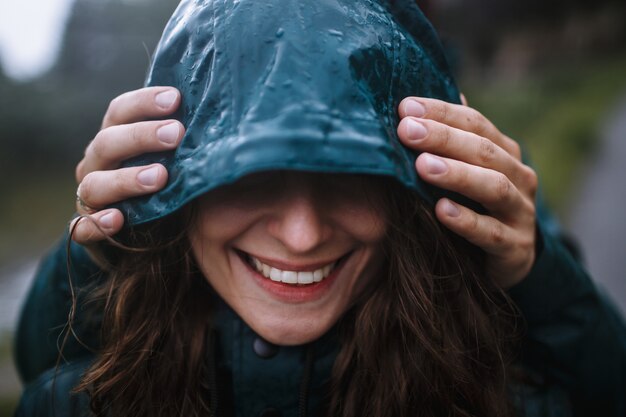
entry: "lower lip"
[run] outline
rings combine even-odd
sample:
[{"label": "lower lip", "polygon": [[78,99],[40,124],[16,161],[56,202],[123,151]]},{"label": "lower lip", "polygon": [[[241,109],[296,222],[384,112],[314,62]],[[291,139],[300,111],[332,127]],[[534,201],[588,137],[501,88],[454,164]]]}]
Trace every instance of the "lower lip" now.
[{"label": "lower lip", "polygon": [[347,260],[344,257],[326,278],[317,283],[298,285],[277,282],[265,277],[250,265],[238,256],[240,260],[251,274],[259,286],[280,301],[290,303],[299,303],[312,302],[320,299],[327,293],[341,271]]}]

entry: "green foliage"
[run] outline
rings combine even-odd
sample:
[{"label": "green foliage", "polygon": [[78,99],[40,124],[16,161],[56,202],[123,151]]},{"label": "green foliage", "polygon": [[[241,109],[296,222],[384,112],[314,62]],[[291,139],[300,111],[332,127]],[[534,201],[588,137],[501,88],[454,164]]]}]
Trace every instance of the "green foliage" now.
[{"label": "green foliage", "polygon": [[566,63],[526,79],[515,82],[485,84],[467,81],[464,89],[470,103],[494,122],[503,132],[522,142],[539,174],[546,199],[557,212],[564,213],[582,163],[592,155],[596,148],[605,115],[617,98],[626,91],[626,53],[616,57],[593,61],[582,65]]}]

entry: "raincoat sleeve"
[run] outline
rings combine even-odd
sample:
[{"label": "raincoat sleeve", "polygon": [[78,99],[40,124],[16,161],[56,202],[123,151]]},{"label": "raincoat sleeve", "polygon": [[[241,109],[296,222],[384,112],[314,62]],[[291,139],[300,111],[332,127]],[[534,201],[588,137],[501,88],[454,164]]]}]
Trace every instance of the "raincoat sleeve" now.
[{"label": "raincoat sleeve", "polygon": [[23,393],[14,417],[84,417],[92,414],[87,412],[89,408],[89,399],[86,393],[72,393],[73,388],[77,386],[82,376],[90,365],[93,358],[87,358],[47,370],[26,386]]},{"label": "raincoat sleeve", "polygon": [[84,248],[72,242],[69,249],[69,270],[68,266],[67,245],[68,238],[66,234],[58,243],[41,261],[32,285],[22,310],[17,329],[15,352],[16,365],[23,382],[27,385],[48,369],[55,367],[59,356],[59,350],[68,331],[67,324],[72,303],[71,277],[77,300],[77,306],[73,330],[68,337],[62,353],[65,360],[71,360],[88,355],[90,350],[97,347],[101,318],[87,313],[84,302],[90,286],[99,282],[104,275],[91,259]]},{"label": "raincoat sleeve", "polygon": [[528,276],[519,284],[510,290],[510,295],[521,311],[526,323],[526,331],[521,352],[523,364],[542,376],[547,384],[558,384],[569,393],[574,416],[592,416],[621,417],[626,416],[626,327],[622,319],[609,301],[596,288],[564,238],[557,223],[549,214],[542,202],[537,203],[539,243],[536,262]]}]

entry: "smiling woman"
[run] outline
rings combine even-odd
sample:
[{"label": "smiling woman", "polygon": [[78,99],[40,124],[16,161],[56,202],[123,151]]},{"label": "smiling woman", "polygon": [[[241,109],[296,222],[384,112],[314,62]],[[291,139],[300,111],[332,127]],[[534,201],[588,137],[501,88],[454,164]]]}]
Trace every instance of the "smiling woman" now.
[{"label": "smiling woman", "polygon": [[190,231],[193,252],[201,270],[213,288],[253,330],[272,343],[284,345],[301,345],[319,338],[331,328],[347,310],[367,283],[381,275],[382,245],[386,223],[382,212],[368,202],[382,190],[365,187],[364,179],[357,177],[282,172],[275,174],[258,174],[245,178],[235,185],[220,189],[201,197],[198,207],[198,219]]},{"label": "smiling woman", "polygon": [[[426,402],[396,387],[397,383],[444,393],[460,374],[471,380],[480,375],[481,389],[474,381],[454,388],[471,397],[474,408],[507,411],[504,358],[507,353],[508,316],[514,315],[500,289],[479,273],[482,257],[467,243],[444,230],[424,203],[408,190],[389,178],[344,174],[328,174],[293,171],[269,171],[250,175],[202,195],[183,210],[158,222],[136,227],[130,243],[144,250],[116,254],[113,272],[94,297],[107,302],[103,307],[106,345],[85,375],[78,389],[89,391],[95,411],[114,397],[116,401],[106,407],[117,415],[131,409],[135,416],[150,412],[146,407],[157,402],[169,415],[185,404],[185,412],[209,411],[228,416],[240,409],[252,409],[268,399],[276,403],[276,390],[288,389],[294,380],[317,387],[293,404],[288,395],[282,409],[291,414],[297,414],[364,415],[357,399],[366,393],[373,398],[371,415],[401,415],[419,409],[425,412],[454,403],[454,399],[434,395]],[[247,362],[249,377],[228,376],[230,371],[206,380],[211,368],[232,360],[235,369]],[[253,349],[259,357],[273,356],[271,345],[284,349],[271,369],[260,372],[257,366],[272,365],[248,358]],[[274,379],[282,372],[289,372],[293,377],[268,385],[269,394],[255,383],[263,373]],[[480,365],[463,362],[469,353],[463,345],[481,344]],[[168,384],[148,386],[134,375],[145,375]],[[314,393],[326,384],[335,386],[327,398]],[[328,347],[339,350],[334,366],[329,359]],[[232,395],[224,384],[231,378],[238,379]],[[251,398],[242,399],[249,384],[255,384]],[[426,363],[436,364],[436,373],[428,374]],[[174,386],[186,387],[184,391],[170,389]],[[488,316],[489,311],[508,314]],[[248,331],[239,329],[241,319]],[[303,362],[302,354],[312,357]]]},{"label": "smiling woman", "polygon": [[[413,2],[407,0],[229,1],[184,0],[170,20],[155,55],[146,88],[124,94],[111,102],[101,129],[77,167],[77,217],[70,226],[70,236],[88,248],[70,244],[45,260],[20,322],[18,363],[27,385],[19,415],[176,416],[322,415],[347,417],[472,416],[564,416],[591,411],[618,417],[624,404],[621,392],[626,358],[619,318],[603,303],[585,273],[545,225],[545,212],[535,204],[536,174],[521,160],[519,146],[473,109],[463,105],[432,28]],[[69,328],[62,354],[70,363],[54,366],[57,353],[44,342],[58,335],[69,314]],[[523,340],[518,329],[522,313],[529,326]],[[582,324],[570,322],[569,317],[584,317]],[[601,358],[593,366],[583,358]]]}]

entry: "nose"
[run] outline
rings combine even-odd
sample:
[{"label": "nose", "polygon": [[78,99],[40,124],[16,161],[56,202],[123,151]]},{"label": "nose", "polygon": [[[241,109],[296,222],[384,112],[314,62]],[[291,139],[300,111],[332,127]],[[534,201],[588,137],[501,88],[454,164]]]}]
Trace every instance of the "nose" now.
[{"label": "nose", "polygon": [[332,227],[326,220],[319,203],[315,201],[313,193],[302,191],[278,201],[275,214],[268,225],[269,233],[278,240],[291,252],[295,254],[303,254],[313,251],[329,239],[332,233]]}]

